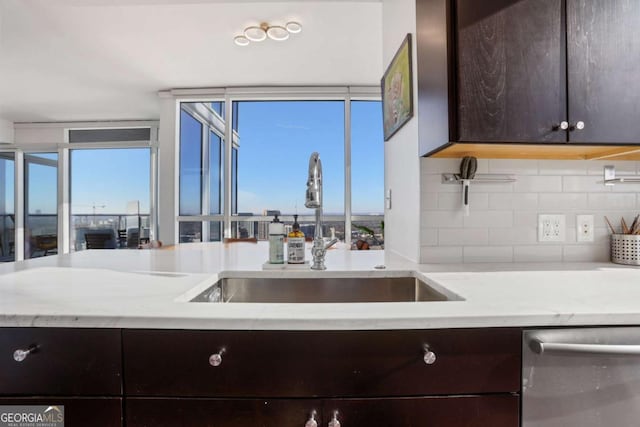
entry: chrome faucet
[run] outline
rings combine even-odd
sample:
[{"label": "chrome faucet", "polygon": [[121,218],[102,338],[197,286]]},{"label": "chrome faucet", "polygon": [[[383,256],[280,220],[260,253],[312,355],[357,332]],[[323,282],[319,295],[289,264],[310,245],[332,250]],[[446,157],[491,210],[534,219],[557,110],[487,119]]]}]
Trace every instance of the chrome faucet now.
[{"label": "chrome faucet", "polygon": [[309,161],[308,176],[305,204],[306,208],[315,209],[315,230],[312,251],[313,263],[310,269],[319,270],[325,270],[326,267],[324,263],[326,250],[339,240],[334,239],[325,245],[322,230],[322,202],[323,198],[322,179],[322,165],[319,157],[319,153],[315,152],[311,154]]}]

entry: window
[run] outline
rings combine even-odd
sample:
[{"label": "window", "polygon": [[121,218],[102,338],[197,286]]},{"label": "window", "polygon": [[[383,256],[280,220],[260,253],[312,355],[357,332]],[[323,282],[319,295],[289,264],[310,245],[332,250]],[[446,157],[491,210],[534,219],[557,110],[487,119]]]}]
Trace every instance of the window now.
[{"label": "window", "polygon": [[180,143],[180,198],[179,209],[180,215],[202,215],[202,124],[191,115],[183,110],[181,112]]},{"label": "window", "polygon": [[116,248],[137,247],[139,241],[149,240],[150,220],[150,148],[126,148],[118,149],[109,149],[79,149],[71,150],[70,166],[71,186],[70,196],[71,202],[71,251],[86,249],[85,235],[89,232],[111,235],[107,247]]},{"label": "window", "polygon": [[14,153],[4,153],[0,152],[0,262],[15,261],[15,221],[14,198],[14,178],[15,174],[14,165]]},{"label": "window", "polygon": [[383,246],[384,242],[383,228],[384,202],[384,152],[381,102],[376,101],[351,101],[351,157],[352,241],[353,245],[362,247],[364,241],[370,248]]},{"label": "window", "polygon": [[237,170],[237,185],[238,201],[238,212],[262,215],[268,210],[277,210],[286,215],[313,215],[315,212],[304,207],[309,155],[316,150],[320,153],[323,169],[324,215],[344,215],[344,101],[243,101],[238,103],[238,115],[241,119],[238,130],[240,146],[232,164]]},{"label": "window", "polygon": [[[277,211],[287,224],[293,221],[292,214],[299,213],[301,228],[305,234],[313,235],[315,227],[315,212],[304,206],[309,155],[314,151],[319,151],[323,164],[324,211],[323,234],[351,242],[354,249],[359,240],[369,248],[383,247],[384,174],[381,101],[336,99],[332,100],[252,100],[242,91],[242,99],[232,100],[231,116],[233,143],[231,149],[223,147],[226,123],[218,111],[224,111],[224,106],[217,101],[205,103],[182,103],[180,115],[180,151],[189,150],[188,146],[208,147],[208,157],[193,174],[209,185],[199,186],[196,182],[187,190],[189,197],[201,201],[199,213],[187,213],[182,210],[183,194],[179,196],[181,241],[201,240],[218,240],[222,236],[267,238],[267,223]],[[187,164],[180,160],[180,180],[189,173]],[[224,184],[224,164],[230,164],[230,182]],[[200,230],[183,237],[183,230],[196,228]],[[345,153],[350,150],[350,165],[345,165]],[[226,210],[224,204],[226,191],[231,204]],[[345,175],[345,168],[351,168],[351,177]],[[350,138],[345,139],[345,129],[350,129]],[[200,199],[191,191],[198,188]],[[192,149],[202,154],[207,149]],[[229,221],[229,229],[224,229],[225,221]],[[348,115],[344,109],[351,108]],[[197,160],[190,163],[195,167]],[[345,212],[352,214],[345,218]]]},{"label": "window", "polygon": [[57,212],[58,206],[57,187],[58,153],[26,153],[24,157],[25,197],[25,217],[24,255],[25,259],[50,255],[58,253],[58,219]]},{"label": "window", "polygon": [[[219,216],[221,220],[224,208],[224,135],[224,101],[216,101],[205,103],[182,103],[180,111],[179,186],[179,214],[184,217],[195,216]],[[220,241],[222,237],[222,221],[199,221],[181,221],[179,225],[179,242]]]}]

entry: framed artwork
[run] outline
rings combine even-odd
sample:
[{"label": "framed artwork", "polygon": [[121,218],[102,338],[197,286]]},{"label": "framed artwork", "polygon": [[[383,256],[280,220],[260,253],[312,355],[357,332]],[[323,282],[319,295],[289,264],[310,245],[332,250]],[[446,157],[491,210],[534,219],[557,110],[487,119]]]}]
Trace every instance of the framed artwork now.
[{"label": "framed artwork", "polygon": [[382,78],[381,83],[383,114],[384,140],[386,141],[406,123],[413,115],[413,80],[411,54],[412,50],[411,33],[407,35],[392,60]]}]

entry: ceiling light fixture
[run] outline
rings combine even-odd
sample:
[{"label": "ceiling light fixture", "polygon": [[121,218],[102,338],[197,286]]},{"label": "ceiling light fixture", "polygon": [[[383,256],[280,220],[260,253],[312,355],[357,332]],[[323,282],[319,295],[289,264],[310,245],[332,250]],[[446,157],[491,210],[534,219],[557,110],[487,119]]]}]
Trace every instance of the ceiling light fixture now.
[{"label": "ceiling light fixture", "polygon": [[268,38],[275,41],[282,41],[287,40],[290,36],[290,34],[296,34],[301,32],[302,26],[299,22],[291,21],[282,26],[278,25],[270,25],[267,23],[262,23],[258,26],[250,26],[244,29],[243,34],[234,37],[234,43],[239,46],[246,46],[250,44],[250,42],[260,42]]}]

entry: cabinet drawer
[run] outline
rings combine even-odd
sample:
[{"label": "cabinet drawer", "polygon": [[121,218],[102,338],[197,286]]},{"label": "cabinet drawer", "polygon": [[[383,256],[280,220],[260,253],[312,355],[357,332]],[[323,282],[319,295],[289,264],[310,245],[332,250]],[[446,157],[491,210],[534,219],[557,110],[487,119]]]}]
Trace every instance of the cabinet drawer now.
[{"label": "cabinet drawer", "polygon": [[303,399],[292,400],[284,399],[189,399],[167,398],[127,398],[126,403],[126,426],[131,427],[222,426],[229,427],[260,426],[269,427],[292,426],[304,426],[312,411],[318,426],[328,426],[337,410],[336,419],[344,426],[384,426],[407,427],[437,426],[458,427],[486,426],[495,427],[519,427],[519,398],[514,395],[492,395],[485,396],[353,399],[337,399],[333,400]]},{"label": "cabinet drawer", "polygon": [[[462,330],[356,331],[172,331],[137,330],[123,331],[126,389],[127,395],[150,396],[253,397],[405,396],[419,395],[518,392],[520,380],[520,331],[515,329],[488,329]],[[424,363],[425,345],[436,355],[435,364]],[[212,366],[209,358],[223,349],[220,366]]]},{"label": "cabinet drawer", "polygon": [[[119,330],[95,330],[44,328],[0,328],[0,395],[55,395],[60,396],[121,395],[121,336]],[[26,350],[36,348],[21,361],[15,361],[15,350]]]},{"label": "cabinet drawer", "polygon": [[263,427],[302,426],[310,419],[311,413],[315,411],[314,418],[319,426],[327,424],[321,424],[321,401],[313,399],[279,400],[249,399],[189,399],[167,398],[126,398],[126,427],[176,427],[180,426],[189,427],[193,426],[204,427],[236,427],[259,426]]},{"label": "cabinet drawer", "polygon": [[[0,406],[20,406],[24,405],[51,406],[64,406],[64,427],[121,427],[123,418],[122,411],[122,398],[64,398],[56,397],[44,398],[40,397],[36,398],[8,398],[4,397],[0,399]],[[29,422],[23,425],[32,425]],[[24,424],[18,423],[15,425],[22,425]]]}]

